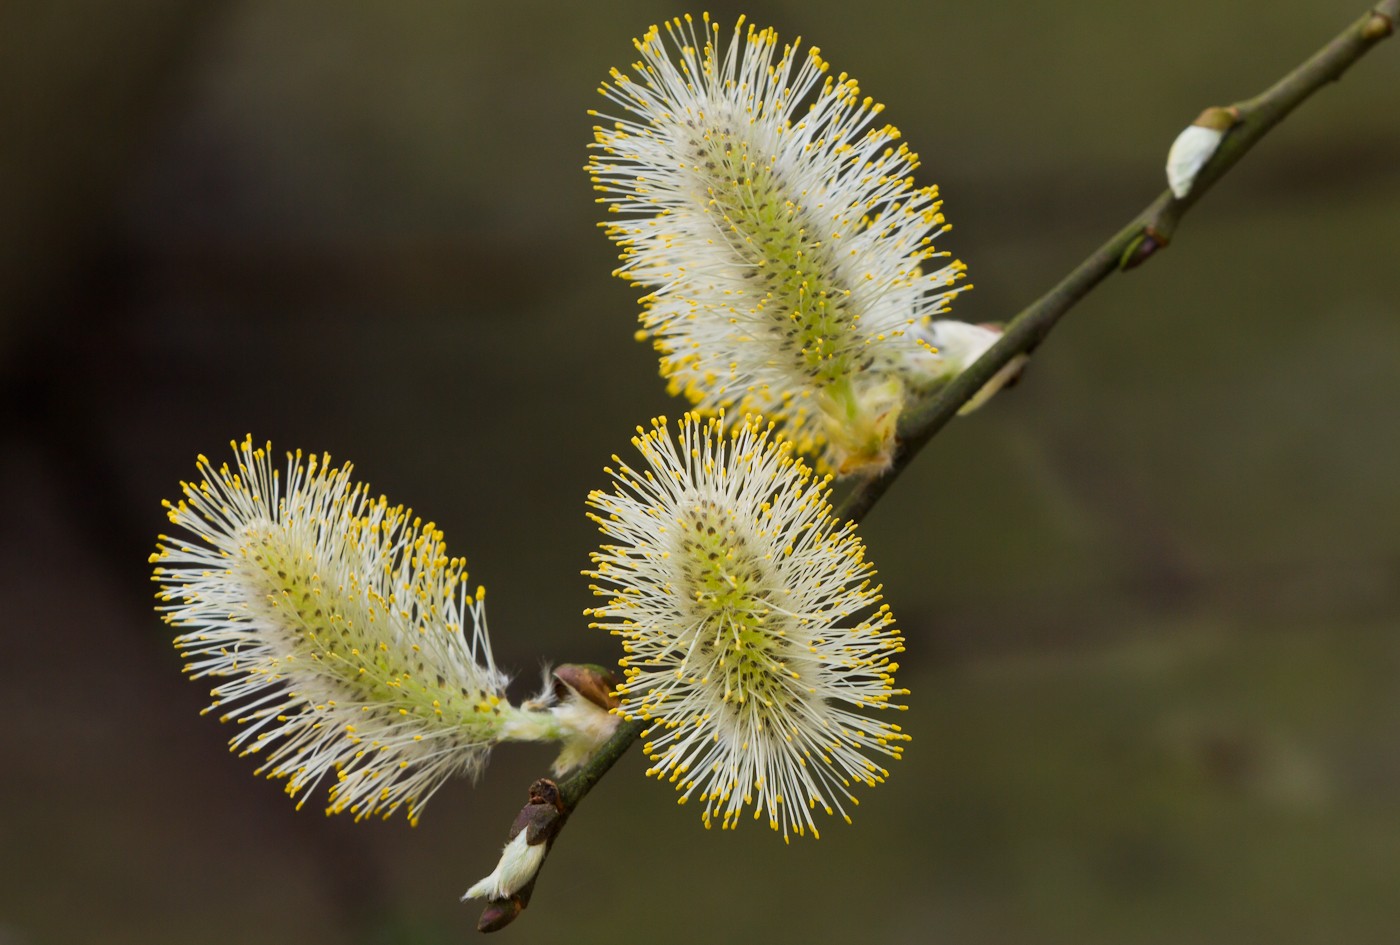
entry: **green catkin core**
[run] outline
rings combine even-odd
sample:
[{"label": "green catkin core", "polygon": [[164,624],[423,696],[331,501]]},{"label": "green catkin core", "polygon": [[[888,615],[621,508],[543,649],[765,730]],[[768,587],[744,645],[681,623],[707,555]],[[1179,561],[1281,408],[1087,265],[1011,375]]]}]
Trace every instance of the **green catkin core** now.
[{"label": "green catkin core", "polygon": [[686,605],[696,626],[695,665],[704,674],[721,674],[725,684],[724,702],[742,706],[752,698],[767,706],[782,695],[783,681],[793,676],[784,668],[787,649],[785,616],[770,605],[777,584],[770,565],[753,550],[753,543],[733,514],[710,499],[696,499],[678,521],[680,566],[693,595]]},{"label": "green catkin core", "polygon": [[[402,602],[382,595],[353,574],[339,576],[345,584],[329,583],[305,556],[296,555],[293,542],[275,525],[249,526],[244,548],[244,565],[253,586],[264,589],[263,602],[280,616],[275,625],[296,628],[288,637],[287,663],[313,663],[318,674],[333,678],[336,690],[344,693],[347,702],[362,702],[366,718],[408,717],[433,728],[465,734],[499,728],[503,702],[495,694],[448,686],[444,675],[432,669],[422,653],[429,633],[442,632],[410,619],[408,632],[423,639],[399,639],[390,617],[390,608],[399,608],[401,618],[416,616],[416,602]],[[416,568],[432,563],[414,557],[404,563]],[[461,627],[447,626],[447,632],[461,632]]]},{"label": "green catkin core", "polygon": [[689,145],[697,169],[707,181],[707,206],[736,252],[749,267],[749,277],[761,287],[760,311],[769,336],[791,360],[794,368],[822,388],[850,376],[859,344],[852,330],[855,317],[848,310],[851,291],[832,278],[836,270],[833,249],[813,228],[807,214],[775,169],[776,157],[755,158],[745,138],[722,126],[703,129],[691,120]]}]

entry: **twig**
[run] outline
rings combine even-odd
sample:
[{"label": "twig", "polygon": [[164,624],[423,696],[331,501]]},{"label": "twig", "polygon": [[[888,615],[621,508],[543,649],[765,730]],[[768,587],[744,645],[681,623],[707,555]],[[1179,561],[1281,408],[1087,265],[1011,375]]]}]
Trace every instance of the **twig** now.
[{"label": "twig", "polygon": [[[837,516],[857,522],[864,517],[913,458],[1001,368],[1018,355],[1031,353],[1065,313],[1115,270],[1134,268],[1166,246],[1185,212],[1274,126],[1323,85],[1338,78],[1374,45],[1389,36],[1400,13],[1400,0],[1383,0],[1315,54],[1259,96],[1231,106],[1238,120],[1198,175],[1188,196],[1178,199],[1167,190],[1042,297],[1013,317],[1002,337],[980,359],[932,396],[908,410],[903,420],[899,446],[890,471],[856,484],[836,509]],[[559,828],[592,788],[639,737],[647,723],[629,720],[582,766],[558,784],[561,803]],[[505,927],[490,905],[486,914],[496,919],[486,931]]]},{"label": "twig", "polygon": [[1062,316],[1114,271],[1135,268],[1168,244],[1184,214],[1275,125],[1318,89],[1341,76],[1358,59],[1393,31],[1400,0],[1384,0],[1264,93],[1231,106],[1238,120],[1200,172],[1187,196],[1179,199],[1166,190],[1120,231],[1103,244],[1052,289],[1012,318],[1000,340],[972,365],[927,400],[907,410],[901,422],[900,442],[890,471],[860,482],[837,507],[836,515],[859,521],[913,458],[1001,368],[1018,355],[1032,353]]}]

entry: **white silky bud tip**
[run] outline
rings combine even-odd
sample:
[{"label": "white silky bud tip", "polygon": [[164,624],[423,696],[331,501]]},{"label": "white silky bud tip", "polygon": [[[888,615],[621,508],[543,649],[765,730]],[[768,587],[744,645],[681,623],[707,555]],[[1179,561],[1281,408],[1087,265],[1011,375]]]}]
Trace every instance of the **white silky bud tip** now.
[{"label": "white silky bud tip", "polygon": [[960,373],[976,361],[1000,338],[1002,333],[1000,329],[953,320],[939,320],[930,324],[923,335],[933,349],[938,361],[937,373],[941,376],[952,376]]},{"label": "white silky bud tip", "polygon": [[1176,198],[1181,199],[1189,194],[1200,171],[1218,148],[1225,135],[1224,130],[1192,124],[1184,129],[1172,144],[1167,158],[1166,171],[1169,187]]},{"label": "white silky bud tip", "polygon": [[505,845],[500,860],[492,873],[475,884],[460,898],[464,901],[473,898],[483,898],[489,900],[500,900],[510,898],[534,878],[544,859],[547,845],[542,842],[531,846],[527,841],[527,831],[523,830]]},{"label": "white silky bud tip", "polygon": [[[955,320],[939,320],[932,323],[919,334],[928,345],[924,366],[926,384],[930,386],[951,380],[978,361],[997,341],[1003,333],[1001,328],[972,324]],[[980,407],[995,394],[1018,376],[1027,361],[1026,355],[1021,354],[1014,357],[959,409],[959,415],[967,415]]]}]

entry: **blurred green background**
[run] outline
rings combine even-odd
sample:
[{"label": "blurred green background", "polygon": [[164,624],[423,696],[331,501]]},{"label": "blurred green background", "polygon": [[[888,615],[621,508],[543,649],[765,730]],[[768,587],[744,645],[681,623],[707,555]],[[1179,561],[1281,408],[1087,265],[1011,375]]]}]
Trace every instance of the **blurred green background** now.
[{"label": "blurred green background", "polygon": [[[681,8],[651,3],[20,2],[0,7],[0,485],[7,500],[0,541],[0,944],[459,942],[471,937],[478,909],[455,899],[490,867],[545,749],[500,749],[483,783],[444,788],[417,829],[302,813],[222,746],[232,731],[200,716],[206,686],[187,682],[150,603],[148,556],[177,482],[244,433],[352,461],[371,485],[437,521],[489,589],[495,655],[527,688],[545,659],[614,662],[613,639],[584,627],[586,553],[596,544],[582,501],[638,422],[682,408],[664,395],[651,350],[632,341],[637,293],[607,275],[615,263],[582,169],[599,79],[632,60],[630,38]],[[855,822],[786,848],[763,828],[711,834],[629,755],[573,819],[512,938],[520,941],[1106,943],[1381,943],[1400,937],[1400,43],[1392,39],[1278,129],[1187,218],[1169,252],[1092,294],[1045,344],[1021,385],[935,440],[862,528],[907,638],[910,748],[887,785],[865,794]],[[1200,109],[1257,93],[1363,12],[1362,2],[804,2],[712,6],[726,24],[739,12],[820,45],[835,69],[854,73],[923,157],[920,181],[940,183],[954,230],[941,244],[967,262],[977,290],[956,300],[958,318],[1001,321],[1031,300],[1162,190],[1166,147]]]}]

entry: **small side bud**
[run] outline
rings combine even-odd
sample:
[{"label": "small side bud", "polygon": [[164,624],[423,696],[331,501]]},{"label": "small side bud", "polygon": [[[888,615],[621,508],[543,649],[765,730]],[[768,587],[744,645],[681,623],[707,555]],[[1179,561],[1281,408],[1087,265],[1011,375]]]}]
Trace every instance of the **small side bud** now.
[{"label": "small side bud", "polygon": [[1125,271],[1135,268],[1140,265],[1161,249],[1165,248],[1168,244],[1168,239],[1148,225],[1129,245],[1120,257],[1119,266],[1120,270]]},{"label": "small side bud", "polygon": [[1166,167],[1168,182],[1174,196],[1180,200],[1189,194],[1200,171],[1214,154],[1228,131],[1239,119],[1239,110],[1233,107],[1210,107],[1203,111],[1194,122],[1180,133],[1169,150]]},{"label": "small side bud", "polygon": [[1371,16],[1363,27],[1361,33],[1362,38],[1369,41],[1376,41],[1387,37],[1392,34],[1394,27],[1393,18],[1382,12],[1378,10],[1372,12]]}]

